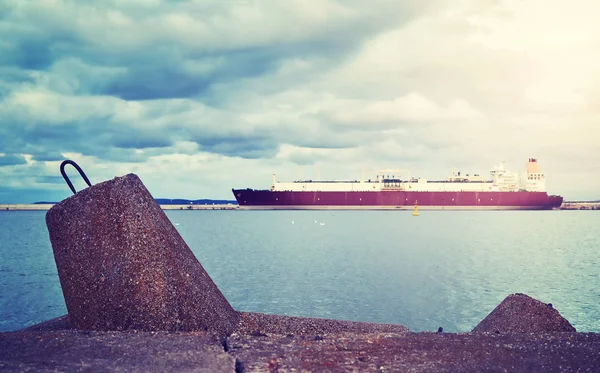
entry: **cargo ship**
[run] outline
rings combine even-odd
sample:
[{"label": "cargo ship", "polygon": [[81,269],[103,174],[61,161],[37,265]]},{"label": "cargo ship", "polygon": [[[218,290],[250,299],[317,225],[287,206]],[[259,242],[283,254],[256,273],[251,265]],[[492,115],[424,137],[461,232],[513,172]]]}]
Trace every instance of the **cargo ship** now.
[{"label": "cargo ship", "polygon": [[563,197],[558,195],[547,195],[545,175],[541,170],[537,159],[529,158],[524,176],[506,171],[503,163],[491,169],[489,179],[476,174],[465,174],[455,171],[445,180],[429,181],[423,178],[411,178],[409,170],[380,170],[375,179],[347,181],[340,180],[332,181],[300,180],[289,182],[278,182],[274,173],[271,188],[262,190],[250,189],[231,189],[241,209],[279,209],[283,210],[306,209],[318,209],[413,210],[415,205],[420,209],[459,210],[542,210],[559,209],[563,201]]}]

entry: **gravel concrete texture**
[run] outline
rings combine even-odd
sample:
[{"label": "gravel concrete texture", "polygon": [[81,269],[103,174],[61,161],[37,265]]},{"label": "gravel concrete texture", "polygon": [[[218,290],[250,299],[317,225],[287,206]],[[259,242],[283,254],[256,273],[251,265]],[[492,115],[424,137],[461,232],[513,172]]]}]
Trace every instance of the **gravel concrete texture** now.
[{"label": "gravel concrete texture", "polygon": [[[401,325],[379,324],[242,312],[239,322],[232,334],[222,339],[209,332],[91,332],[72,329],[67,315],[13,333],[0,333],[0,371],[155,371],[300,372],[360,372],[365,371],[388,372],[598,372],[600,365],[600,334],[550,330],[531,332],[509,327],[513,317],[517,325],[523,322],[519,314],[505,311],[502,323],[508,331],[499,333],[486,331],[465,333],[413,333]],[[542,312],[548,305],[520,293],[508,296],[486,319],[498,314],[497,309],[528,310],[531,314],[527,320],[534,325],[557,325],[568,321],[552,312]]]},{"label": "gravel concrete texture", "polygon": [[426,333],[338,333],[308,336],[294,336],[276,335],[258,336],[233,334],[228,340],[228,352],[236,357],[238,367],[243,367],[244,372],[462,372],[598,372],[600,368],[600,335],[589,333],[525,333],[501,335],[476,333]]},{"label": "gravel concrete texture", "polygon": [[600,334],[555,332],[549,333],[518,333],[502,335],[479,333],[324,333],[313,335],[270,335],[232,334],[224,344],[206,332],[109,332],[60,330],[56,331],[20,331],[0,334],[0,372],[21,372],[25,371],[48,372],[86,371],[101,372],[243,372],[491,372],[597,372],[600,365]]},{"label": "gravel concrete texture", "polygon": [[390,332],[400,333],[409,332],[409,329],[404,326],[396,324],[382,324],[314,318],[276,315],[270,314],[246,312],[241,312],[241,316],[240,321],[234,332],[238,334],[259,336],[270,334],[295,335],[320,335],[332,333],[357,333]]},{"label": "gravel concrete texture", "polygon": [[519,293],[508,295],[486,318],[484,318],[472,331],[476,333],[529,333],[552,332],[576,332],[575,328],[550,304],[546,304],[527,295]]},{"label": "gravel concrete texture", "polygon": [[214,283],[160,207],[136,175],[128,174],[89,187],[62,201],[47,212],[46,221],[70,322],[74,328],[84,330],[105,330],[186,331],[209,330],[221,335],[231,334],[240,317]]},{"label": "gravel concrete texture", "polygon": [[221,345],[207,332],[138,332],[134,331],[116,332],[62,330],[58,331],[0,333],[0,371],[5,372],[117,372],[177,372],[230,373],[235,371],[235,358],[224,351]]}]

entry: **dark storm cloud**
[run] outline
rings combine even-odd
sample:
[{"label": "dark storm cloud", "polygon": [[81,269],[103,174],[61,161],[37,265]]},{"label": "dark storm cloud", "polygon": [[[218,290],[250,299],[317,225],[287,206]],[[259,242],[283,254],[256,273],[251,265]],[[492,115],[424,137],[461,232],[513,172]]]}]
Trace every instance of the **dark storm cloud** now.
[{"label": "dark storm cloud", "polygon": [[27,163],[25,159],[22,155],[2,155],[4,156],[0,156],[0,167],[5,166],[11,166],[15,165],[26,164]]},{"label": "dark storm cloud", "polygon": [[42,121],[35,123],[19,120],[14,120],[4,125],[0,133],[4,139],[0,141],[0,150],[27,154],[31,154],[36,161],[55,161],[64,159],[61,153],[70,152],[76,152],[89,156],[94,156],[100,159],[123,162],[142,162],[148,158],[147,154],[136,152],[136,149],[153,148],[158,148],[170,146],[172,142],[167,133],[146,130],[142,127],[134,127],[121,124],[111,124],[110,119],[102,118],[97,118],[92,120],[72,121],[55,125]]},{"label": "dark storm cloud", "polygon": [[[360,2],[300,2],[286,5],[276,2],[261,5],[240,1],[225,4],[219,1],[194,2],[176,1],[148,4],[124,1],[118,5],[101,1],[80,2],[59,0],[50,3],[23,0],[6,2],[0,8],[0,95],[0,152],[31,154],[36,162],[62,160],[62,154],[75,152],[109,161],[142,162],[150,156],[173,153],[176,141],[195,141],[199,150],[244,158],[269,158],[276,155],[281,143],[292,143],[310,147],[345,148],[356,143],[340,136],[306,136],[300,131],[284,132],[276,126],[268,130],[256,131],[247,129],[242,119],[244,102],[232,102],[230,97],[241,89],[244,81],[274,74],[288,61],[294,59],[319,61],[311,70],[321,71],[337,65],[352,55],[367,38],[410,17],[414,8],[409,4],[400,6],[392,1],[382,0],[367,6]],[[190,98],[227,113],[226,120],[211,120],[211,114],[201,111],[192,103],[179,107],[162,103],[175,98]],[[23,89],[36,90],[45,94],[14,104],[1,105]],[[304,73],[261,89],[282,90],[306,78]],[[124,101],[141,101],[142,108],[122,117]],[[180,119],[172,112],[178,110],[184,115]],[[84,103],[72,97],[87,97]],[[108,100],[109,95],[120,100]]]},{"label": "dark storm cloud", "polygon": [[[178,56],[168,63],[159,63],[150,55],[146,64],[141,64],[135,67],[129,67],[125,73],[115,76],[104,88],[97,91],[98,93],[112,95],[127,100],[138,100],[197,97],[206,95],[215,84],[251,77],[259,76],[274,70],[278,65],[278,61],[286,56],[271,50],[253,49],[219,54],[200,55],[193,57]],[[208,66],[209,72],[198,72],[184,66],[187,60],[192,60],[196,63]]]},{"label": "dark storm cloud", "polygon": [[50,46],[47,40],[44,40],[24,38],[20,42],[13,50],[8,49],[2,50],[4,57],[2,62],[6,64],[13,64],[24,69],[30,70],[47,69],[54,61],[54,57],[50,50]]},{"label": "dark storm cloud", "polygon": [[[124,99],[144,99],[198,96],[219,82],[265,74],[276,68],[282,60],[294,57],[322,56],[336,63],[357,48],[365,38],[410,16],[409,6],[403,6],[405,11],[394,16],[373,12],[368,6],[363,12],[360,23],[352,22],[357,16],[342,16],[332,13],[330,22],[324,24],[322,19],[307,19],[278,4],[270,8],[254,8],[243,2],[235,2],[229,7],[216,2],[197,4],[177,1],[152,7],[146,6],[132,7],[125,3],[115,8],[103,2],[57,2],[54,7],[27,1],[13,2],[0,30],[6,36],[0,59],[3,65],[15,65],[25,69],[46,70],[54,63],[66,58],[77,58],[90,65],[127,68],[124,73],[108,78],[104,86],[94,87],[91,93],[115,95]],[[216,63],[214,70],[194,71],[185,67],[189,61]],[[260,11],[263,23],[253,24],[243,18],[252,19],[255,11]],[[354,4],[332,2],[342,14]],[[397,9],[385,0],[379,4]],[[303,32],[293,30],[305,28]]]},{"label": "dark storm cloud", "polygon": [[35,4],[26,0],[21,2],[8,1],[5,5],[5,9],[0,20],[0,35],[4,36],[0,45],[0,66],[17,66],[22,69],[29,70],[43,70],[48,68],[52,63],[61,58],[63,52],[77,45],[77,35],[69,32],[59,25],[51,28],[45,28],[46,24],[36,22],[35,15],[31,18],[19,11],[19,6],[26,4],[35,6]]},{"label": "dark storm cloud", "polygon": [[166,98],[175,98],[195,96],[206,90],[210,86],[211,81],[203,77],[190,76],[184,72],[150,66],[137,68],[109,83],[105,89],[97,93],[112,95],[127,100],[142,100]]},{"label": "dark storm cloud", "polygon": [[2,77],[2,81],[0,84],[6,85],[20,83],[33,83],[34,81],[30,74],[22,70],[17,67],[11,66],[3,66],[0,62],[0,76]]},{"label": "dark storm cloud", "polygon": [[43,151],[37,152],[30,152],[34,161],[47,162],[59,161],[64,160],[64,159],[63,155],[57,152],[46,152],[42,150]]},{"label": "dark storm cloud", "polygon": [[106,145],[110,144],[118,148],[131,149],[158,148],[163,148],[173,145],[173,141],[165,131],[153,130],[148,130],[143,128],[143,122],[139,128],[129,127],[125,125],[119,126],[113,130],[115,132],[110,132],[110,139]]},{"label": "dark storm cloud", "polygon": [[276,155],[279,147],[279,145],[273,138],[257,136],[252,138],[244,137],[234,137],[232,136],[225,139],[209,138],[202,140],[199,144],[201,149],[210,152],[231,156],[236,156],[249,159],[264,158],[270,158]]},{"label": "dark storm cloud", "polygon": [[[301,42],[263,47],[246,47],[233,50],[206,52],[183,51],[181,47],[159,46],[150,47],[136,52],[115,50],[105,47],[101,54],[99,50],[89,50],[87,45],[75,43],[69,46],[63,42],[64,55],[55,57],[48,52],[49,48],[46,43],[30,43],[26,39],[16,55],[21,54],[25,57],[14,57],[12,62],[23,68],[45,70],[53,63],[59,62],[65,58],[76,58],[91,66],[107,68],[122,69],[119,73],[106,74],[101,82],[92,76],[73,71],[63,72],[74,77],[81,83],[78,87],[78,93],[109,95],[128,100],[146,100],[172,98],[204,97],[208,100],[221,101],[223,97],[213,97],[210,90],[216,85],[247,78],[257,77],[276,71],[283,62],[291,58],[309,58],[314,55],[327,59],[329,65],[336,65],[358,47],[356,40],[331,40]],[[202,65],[202,69],[194,69],[194,65]]]},{"label": "dark storm cloud", "polygon": [[[72,151],[87,146],[81,143],[90,136],[87,132],[89,127],[78,126],[77,122],[66,123],[60,126],[51,126],[44,122],[41,117],[39,122],[35,122],[15,117],[7,123],[3,125],[3,134],[6,140],[0,142],[2,148],[14,152],[19,151],[28,154],[36,154],[44,158],[55,156],[62,151]],[[96,136],[93,141],[99,141]]]},{"label": "dark storm cloud", "polygon": [[[2,63],[0,61],[0,103],[9,96],[11,92],[15,86],[20,84],[27,83],[31,84],[35,81],[29,74],[17,67],[11,66],[2,66]],[[0,46],[0,60],[2,54],[1,50],[2,48]],[[0,117],[0,124],[3,121]]]}]

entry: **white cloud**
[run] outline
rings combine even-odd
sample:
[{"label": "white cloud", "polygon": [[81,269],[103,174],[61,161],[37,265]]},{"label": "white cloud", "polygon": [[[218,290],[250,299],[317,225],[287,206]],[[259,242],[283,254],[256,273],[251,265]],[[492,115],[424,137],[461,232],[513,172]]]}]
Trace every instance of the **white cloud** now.
[{"label": "white cloud", "polygon": [[110,96],[99,97],[68,95],[63,95],[49,90],[34,88],[30,88],[15,92],[4,102],[0,104],[0,113],[4,113],[4,115],[13,115],[26,118],[33,122],[42,117],[45,123],[53,125],[59,125],[78,120],[85,120],[91,117],[98,116],[108,116],[118,110],[125,109],[128,105],[120,100]]},{"label": "white cloud", "polygon": [[330,117],[335,121],[342,124],[348,124],[368,128],[370,124],[377,124],[384,123],[392,127],[397,127],[405,124],[420,123],[430,123],[460,120],[469,120],[477,118],[481,115],[471,107],[469,103],[463,100],[456,100],[446,107],[442,107],[415,92],[411,92],[405,96],[383,101],[364,100],[347,102],[343,105],[332,105],[335,111]]}]

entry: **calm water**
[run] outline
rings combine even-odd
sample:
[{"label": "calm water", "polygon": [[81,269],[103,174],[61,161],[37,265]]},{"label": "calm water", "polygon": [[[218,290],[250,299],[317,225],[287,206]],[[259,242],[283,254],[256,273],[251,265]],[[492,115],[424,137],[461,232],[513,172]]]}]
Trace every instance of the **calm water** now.
[{"label": "calm water", "polygon": [[[422,211],[420,217],[412,217],[409,211],[171,211],[167,214],[213,279],[237,310],[351,320],[402,324],[414,331],[433,331],[442,325],[446,331],[468,332],[510,293],[523,292],[545,302],[551,302],[579,331],[600,332],[600,234],[600,211],[453,212]],[[44,219],[46,212],[0,212],[0,331],[14,330],[65,314],[65,307]]]}]

